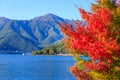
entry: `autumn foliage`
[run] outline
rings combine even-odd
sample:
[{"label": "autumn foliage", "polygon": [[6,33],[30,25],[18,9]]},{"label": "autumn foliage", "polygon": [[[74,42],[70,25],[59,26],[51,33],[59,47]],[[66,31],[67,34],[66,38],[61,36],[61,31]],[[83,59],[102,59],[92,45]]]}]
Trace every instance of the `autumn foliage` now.
[{"label": "autumn foliage", "polygon": [[[68,24],[62,23],[61,26],[61,30],[65,35],[66,36],[64,40],[66,47],[69,51],[71,53],[72,53],[76,60],[76,61],[75,65],[70,68],[70,72],[75,76],[77,80],[120,80],[120,39],[120,25],[118,17],[120,17],[120,9],[119,0],[97,0],[98,4],[93,4],[92,7],[93,12],[86,12],[84,9],[80,8],[79,9],[81,16],[85,22],[85,24],[84,24],[79,21],[74,22],[76,23],[75,26]],[[90,57],[92,59],[88,60],[80,59],[80,56],[83,55]],[[115,17],[116,15],[117,17]]]}]

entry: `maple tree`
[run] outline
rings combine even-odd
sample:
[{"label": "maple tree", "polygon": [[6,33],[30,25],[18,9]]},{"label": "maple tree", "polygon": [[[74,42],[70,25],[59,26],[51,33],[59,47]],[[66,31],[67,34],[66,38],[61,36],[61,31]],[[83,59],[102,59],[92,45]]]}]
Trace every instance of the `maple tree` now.
[{"label": "maple tree", "polygon": [[[76,80],[119,80],[120,78],[120,0],[96,0],[97,2],[97,4],[92,4],[92,11],[94,12],[86,12],[84,9],[80,8],[79,9],[81,16],[84,20],[86,23],[84,24],[79,21],[76,21],[75,27],[74,25],[62,23],[61,26],[61,30],[65,35],[64,43],[66,44],[66,48],[68,49],[70,53],[72,53],[75,58],[76,62],[75,65],[70,68],[70,72],[78,79]],[[81,55],[83,55],[87,56],[91,58],[90,60],[85,60],[80,58]]]}]

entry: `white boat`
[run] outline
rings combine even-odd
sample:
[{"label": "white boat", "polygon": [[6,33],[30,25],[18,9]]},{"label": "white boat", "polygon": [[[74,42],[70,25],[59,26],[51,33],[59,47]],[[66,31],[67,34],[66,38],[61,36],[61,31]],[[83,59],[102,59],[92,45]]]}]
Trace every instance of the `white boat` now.
[{"label": "white boat", "polygon": [[21,54],[24,56],[25,54],[26,53]]}]

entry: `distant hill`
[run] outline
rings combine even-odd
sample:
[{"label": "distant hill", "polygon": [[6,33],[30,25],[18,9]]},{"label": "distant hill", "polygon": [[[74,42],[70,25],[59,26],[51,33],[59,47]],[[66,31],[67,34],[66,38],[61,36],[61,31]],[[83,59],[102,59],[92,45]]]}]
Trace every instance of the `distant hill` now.
[{"label": "distant hill", "polygon": [[48,46],[53,44],[57,42],[63,38],[63,36],[60,31],[60,27],[58,26],[61,22],[70,23],[71,23],[71,21],[57,16],[53,14],[50,13],[43,16],[33,18],[35,19],[27,20],[16,20],[8,19],[4,17],[0,17],[0,51],[19,51],[30,52],[34,50],[41,49]]},{"label": "distant hill", "polygon": [[32,55],[52,55],[65,54],[69,54],[69,53],[65,47],[66,46],[62,43],[64,42],[58,42],[58,43],[51,45],[41,50],[36,50],[32,52]]}]

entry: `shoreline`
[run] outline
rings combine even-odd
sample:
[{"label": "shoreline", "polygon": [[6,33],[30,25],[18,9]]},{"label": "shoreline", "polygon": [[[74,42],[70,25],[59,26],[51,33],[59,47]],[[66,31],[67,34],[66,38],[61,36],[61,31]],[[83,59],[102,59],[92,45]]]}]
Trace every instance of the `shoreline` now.
[{"label": "shoreline", "polygon": [[56,54],[59,56],[72,56],[72,54]]},{"label": "shoreline", "polygon": [[72,54],[61,54],[49,55],[34,55],[30,54],[33,56],[72,56]]}]

